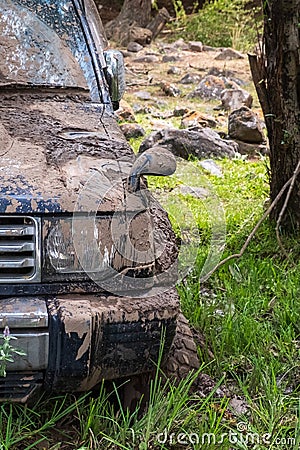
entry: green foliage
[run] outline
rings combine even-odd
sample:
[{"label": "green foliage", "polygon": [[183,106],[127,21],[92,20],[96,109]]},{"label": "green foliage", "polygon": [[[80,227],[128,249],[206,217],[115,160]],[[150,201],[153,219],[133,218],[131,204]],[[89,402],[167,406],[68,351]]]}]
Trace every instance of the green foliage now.
[{"label": "green foliage", "polygon": [[184,17],[179,17],[175,25],[175,29],[184,27],[184,31],[180,33],[183,38],[190,40],[200,40],[206,45],[218,47],[232,47],[238,50],[245,51],[252,50],[257,41],[257,37],[262,29],[262,15],[259,8],[247,7],[249,0],[216,0],[212,1],[207,1],[202,9],[198,12],[190,16]]},{"label": "green foliage", "polygon": [[185,21],[186,19],[186,15],[185,10],[183,5],[182,0],[172,0],[172,4],[175,12],[176,19],[181,21]]},{"label": "green foliage", "polygon": [[6,326],[2,335],[3,343],[0,347],[0,377],[6,377],[6,372],[7,364],[10,363],[14,362],[14,360],[13,356],[16,355],[25,356],[24,352],[15,348],[11,345],[10,341],[17,338],[10,334],[10,331],[8,326]]},{"label": "green foliage", "polygon": [[[48,444],[47,431],[51,437],[55,434],[55,445],[50,449],[57,450],[61,448],[60,444],[68,438],[67,432],[65,432],[59,427],[64,419],[74,417],[74,413],[79,409],[85,400],[88,394],[84,394],[77,400],[72,396],[66,396],[54,397],[51,399],[40,399],[32,408],[23,405],[9,404],[4,403],[0,405],[0,450],[27,450],[41,448],[49,448]],[[72,446],[72,450],[76,448],[76,446]]]}]

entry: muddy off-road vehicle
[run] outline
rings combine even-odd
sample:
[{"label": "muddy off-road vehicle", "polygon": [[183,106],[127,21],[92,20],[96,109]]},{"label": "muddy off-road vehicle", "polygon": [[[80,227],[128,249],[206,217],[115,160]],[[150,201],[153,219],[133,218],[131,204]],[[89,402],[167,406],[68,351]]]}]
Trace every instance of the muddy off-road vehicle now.
[{"label": "muddy off-road vehicle", "polygon": [[24,351],[25,356],[13,355],[14,361],[7,364],[7,376],[0,379],[0,399],[26,402],[38,388],[54,392],[72,392],[89,390],[102,381],[136,377],[155,370],[163,340],[163,365],[169,373],[182,373],[189,365],[197,366],[197,354],[188,325],[180,313],[178,297],[175,288],[177,251],[176,242],[167,214],[148,192],[143,174],[170,175],[175,171],[176,163],[171,155],[159,148],[152,148],[136,158],[116,123],[114,113],[124,89],[124,67],[121,53],[113,50],[104,51],[106,43],[97,10],[91,0],[0,0],[0,279],[0,328],[9,327],[10,333],[17,338],[11,345]]}]

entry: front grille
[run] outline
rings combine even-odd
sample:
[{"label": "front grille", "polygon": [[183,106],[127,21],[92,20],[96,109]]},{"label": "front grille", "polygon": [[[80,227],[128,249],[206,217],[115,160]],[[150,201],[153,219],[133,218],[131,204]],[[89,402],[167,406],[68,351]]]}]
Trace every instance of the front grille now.
[{"label": "front grille", "polygon": [[24,217],[10,216],[0,216],[0,283],[31,283],[41,281],[40,258],[40,250],[39,246],[40,236],[40,220],[38,219],[25,216]]}]

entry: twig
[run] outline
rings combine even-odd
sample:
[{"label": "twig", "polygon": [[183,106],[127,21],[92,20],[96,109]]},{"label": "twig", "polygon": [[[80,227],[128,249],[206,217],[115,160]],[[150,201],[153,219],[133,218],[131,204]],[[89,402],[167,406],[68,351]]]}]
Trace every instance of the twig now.
[{"label": "twig", "polygon": [[[162,29],[161,34],[172,34],[172,33],[174,34],[178,32],[179,31],[184,31],[185,29],[185,27],[179,27],[173,30],[163,30]],[[175,20],[177,19],[171,19],[171,21]]]},{"label": "twig", "polygon": [[290,256],[284,247],[284,246],[281,240],[279,232],[279,227],[282,220],[282,218],[287,207],[292,191],[294,187],[297,176],[299,174],[300,170],[300,159],[299,161],[291,179],[291,181],[288,192],[278,218],[277,220],[276,227],[276,235],[278,243],[282,251],[287,258]]},{"label": "twig", "polygon": [[126,82],[126,86],[131,86],[129,87],[138,86],[149,86],[150,82],[149,84],[149,81],[146,81],[142,82]]},{"label": "twig", "polygon": [[0,153],[0,157],[2,157],[6,155],[8,153],[9,153],[12,148],[14,144],[14,139],[11,143],[11,144],[8,149],[6,149],[1,155]]},{"label": "twig", "polygon": [[126,82],[126,86],[131,86],[129,87],[136,86],[153,86],[160,87],[161,85],[161,83],[160,82],[152,83],[151,80],[146,81],[142,82],[132,82],[130,83]]},{"label": "twig", "polygon": [[[288,186],[295,183],[295,179],[300,171],[300,159],[292,177],[286,182],[269,207],[265,212],[261,218],[257,223],[251,232],[241,249],[239,253],[234,254],[227,257],[221,261],[210,271],[206,275],[200,279],[200,282],[204,281],[210,277],[213,273],[226,263],[231,260],[236,258],[240,258],[244,253],[253,237],[264,220],[266,219],[280,199],[286,190]],[[279,221],[280,216],[282,217],[281,213],[283,209],[282,207],[278,220]],[[291,189],[290,188],[287,197],[290,193]],[[286,201],[283,206],[285,206]]]},{"label": "twig", "polygon": [[189,67],[196,70],[204,72],[205,70],[206,72],[206,69],[202,67],[195,66],[189,63]]}]

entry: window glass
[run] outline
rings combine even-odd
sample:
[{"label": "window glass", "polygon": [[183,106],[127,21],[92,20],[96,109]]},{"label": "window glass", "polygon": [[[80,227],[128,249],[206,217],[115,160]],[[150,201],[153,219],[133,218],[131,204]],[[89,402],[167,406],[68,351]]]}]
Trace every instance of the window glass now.
[{"label": "window glass", "polygon": [[0,63],[0,83],[9,82],[25,84],[78,87],[89,89],[92,97],[99,97],[94,72],[86,42],[77,16],[70,1],[26,0],[0,0],[0,50],[1,54]]}]

